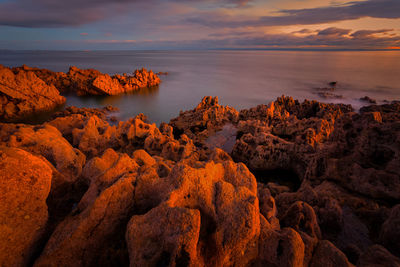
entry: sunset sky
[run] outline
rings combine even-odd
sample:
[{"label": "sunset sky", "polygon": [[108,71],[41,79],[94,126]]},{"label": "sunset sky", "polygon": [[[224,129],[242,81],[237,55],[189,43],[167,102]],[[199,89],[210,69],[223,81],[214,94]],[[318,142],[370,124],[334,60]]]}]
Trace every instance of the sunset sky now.
[{"label": "sunset sky", "polygon": [[211,49],[215,48],[272,49],[400,49],[400,0],[365,0],[361,1],[301,0],[187,0],[51,0],[0,0],[0,49],[53,49],[58,50],[135,49]]}]

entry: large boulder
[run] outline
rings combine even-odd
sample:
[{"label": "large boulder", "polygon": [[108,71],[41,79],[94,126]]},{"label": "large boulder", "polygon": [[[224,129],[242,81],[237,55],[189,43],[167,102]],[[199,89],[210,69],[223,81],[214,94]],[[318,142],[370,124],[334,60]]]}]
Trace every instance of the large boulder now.
[{"label": "large boulder", "polygon": [[86,165],[84,173],[90,184],[89,188],[71,214],[62,221],[53,232],[35,266],[88,266],[126,265],[127,257],[123,239],[125,231],[125,226],[133,211],[134,205],[135,187],[138,164],[125,154],[118,154],[109,148],[101,158],[94,158]]},{"label": "large boulder", "polygon": [[161,263],[172,266],[182,263],[186,266],[210,265],[214,266],[231,265],[247,265],[258,256],[257,242],[260,232],[260,216],[258,208],[257,189],[255,178],[243,164],[237,164],[227,161],[222,164],[211,162],[200,168],[194,168],[179,162],[167,177],[161,179],[166,186],[162,187],[165,197],[163,202],[158,207],[143,215],[133,216],[128,225],[126,237],[129,250],[131,266],[140,266],[144,264],[154,264]]},{"label": "large boulder", "polygon": [[56,128],[48,124],[35,126],[20,124],[0,124],[0,144],[1,144],[11,147],[18,147],[30,152],[44,157],[60,172],[64,175],[66,182],[74,182],[79,179],[86,160],[85,155],[77,149],[72,147],[71,145]]},{"label": "large boulder", "polygon": [[44,232],[48,217],[48,212],[46,202],[51,186],[52,176],[52,170],[45,161],[23,150],[15,148],[8,148],[1,145],[0,150],[0,257],[0,266],[27,266],[33,255],[37,250]]}]

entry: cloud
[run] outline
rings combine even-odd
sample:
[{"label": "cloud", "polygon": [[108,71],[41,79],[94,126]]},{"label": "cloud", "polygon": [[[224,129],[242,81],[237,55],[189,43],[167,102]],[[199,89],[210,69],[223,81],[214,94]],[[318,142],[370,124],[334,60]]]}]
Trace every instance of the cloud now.
[{"label": "cloud", "polygon": [[[391,32],[395,29],[381,29],[379,30],[360,30],[355,32],[351,34],[352,37],[357,38],[371,38],[369,37],[376,35],[374,34],[378,34],[391,35],[390,31]],[[392,36],[396,36],[394,35],[392,35]]]},{"label": "cloud", "polygon": [[50,28],[54,27],[75,26],[100,20],[106,16],[108,8],[114,9],[118,4],[110,4],[103,0],[94,0],[82,1],[72,0],[68,1],[50,0],[39,0],[35,1],[23,0],[3,2],[0,3],[0,25],[23,27],[33,28],[40,27],[46,27]]},{"label": "cloud", "polygon": [[309,29],[303,29],[301,30],[290,32],[293,34],[309,34],[314,32],[316,32]]},{"label": "cloud", "polygon": [[301,9],[290,9],[280,10],[273,16],[262,16],[255,19],[246,20],[227,17],[220,19],[215,19],[212,14],[209,17],[205,16],[199,16],[188,19],[185,21],[211,27],[231,27],[229,28],[244,27],[275,26],[298,25],[305,25],[329,23],[347,20],[353,20],[366,17],[379,18],[396,19],[400,18],[400,0],[366,0],[368,1],[355,2],[351,2],[341,5],[335,5],[324,7]]},{"label": "cloud", "polygon": [[[255,33],[245,35],[240,32],[236,35],[232,32],[221,33],[217,35],[212,35],[213,38],[206,38],[194,40],[181,40],[173,41],[169,40],[153,41],[109,40],[86,40],[87,43],[95,43],[103,49],[156,49],[160,48],[179,49],[194,48],[198,49],[209,48],[267,48],[279,49],[283,48],[300,49],[360,49],[387,49],[400,46],[400,36],[390,36],[391,30],[384,29],[373,31],[364,30],[360,31],[352,31],[347,29],[333,28],[327,28],[321,30],[313,31],[305,29],[304,32],[310,32],[310,34],[300,36],[292,33],[272,34],[263,34]],[[382,34],[382,36],[375,35]]]},{"label": "cloud", "polygon": [[[242,38],[230,39],[229,42],[236,45],[243,46],[274,47],[272,46],[285,47],[290,47],[294,48],[299,47],[306,47],[313,48],[324,47],[328,49],[385,49],[389,47],[395,47],[400,45],[400,36],[394,35],[392,37],[389,33],[393,30],[383,29],[374,31],[364,30],[352,32],[353,30],[336,28],[328,28],[319,30],[312,34],[299,36],[294,34],[281,34],[256,36],[247,38]],[[375,34],[383,34],[381,37]]]},{"label": "cloud", "polygon": [[318,35],[327,36],[342,36],[347,35],[352,31],[349,29],[344,29],[333,27],[329,27],[331,28],[327,28],[318,32]]},{"label": "cloud", "polygon": [[4,2],[0,2],[0,25],[21,27],[34,28],[48,28],[71,27],[83,25],[103,20],[109,17],[117,17],[124,14],[140,12],[143,7],[146,7],[146,12],[159,8],[159,5],[163,3],[178,3],[192,5],[206,3],[211,4],[215,8],[227,5],[231,7],[243,7],[248,5],[253,0],[189,0],[113,0],[39,0],[7,0]]},{"label": "cloud", "polygon": [[[400,47],[400,36],[396,35],[392,35],[392,31],[388,29],[372,30],[352,30],[336,28],[325,28],[327,29],[314,30],[304,29],[304,34],[289,33],[271,34],[265,34],[258,32],[250,32],[246,34],[243,32],[234,33],[234,31],[229,31],[215,35],[191,40],[183,39],[138,40],[128,39],[102,39],[50,40],[44,40],[36,42],[30,42],[28,48],[33,49],[39,48],[42,49],[62,49],[71,50],[98,49],[115,50],[122,49],[126,50],[137,49],[220,49],[228,48],[249,49],[255,48],[260,49],[310,49],[329,50],[364,49],[368,50],[375,49],[392,49]],[[8,40],[0,40],[0,47],[21,47],[21,43],[15,42]]]},{"label": "cloud", "polygon": [[[0,27],[0,40],[14,41],[31,48],[32,41],[42,41],[41,45],[47,42],[50,48],[68,44],[84,49],[117,49],[121,47],[125,49],[170,48],[218,48],[309,47],[350,48],[354,49],[396,47],[400,46],[398,34],[399,30],[385,29],[395,27],[398,20],[391,20],[378,30],[364,30],[358,22],[353,24],[358,28],[353,28],[350,23],[345,23],[349,29],[339,27],[305,26],[315,24],[320,24],[368,17],[394,19],[400,19],[400,0],[369,0],[348,2],[344,4],[332,4],[324,7],[279,10],[266,16],[260,16],[260,9],[270,6],[259,0],[86,0],[0,0],[0,24],[14,27]],[[283,26],[286,25],[305,25],[300,27],[286,27],[290,29],[302,29],[287,33],[276,33],[284,27],[268,28],[268,26]],[[67,30],[58,30],[63,27],[72,28]],[[63,41],[57,38],[71,38]],[[90,32],[90,38],[78,36],[87,36]],[[259,15],[252,15],[253,11]]]}]

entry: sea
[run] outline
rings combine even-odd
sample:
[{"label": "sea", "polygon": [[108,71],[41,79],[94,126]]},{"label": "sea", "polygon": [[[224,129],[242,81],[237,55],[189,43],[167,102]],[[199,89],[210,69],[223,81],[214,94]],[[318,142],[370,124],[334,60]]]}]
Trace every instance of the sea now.
[{"label": "sea", "polygon": [[70,66],[76,66],[80,68],[94,68],[109,74],[132,73],[135,69],[146,68],[158,72],[167,72],[169,75],[161,75],[162,82],[158,87],[141,90],[130,94],[102,97],[86,97],[68,96],[65,106],[90,107],[99,108],[110,105],[118,107],[120,111],[115,114],[122,121],[141,113],[147,115],[150,121],[155,123],[168,122],[182,111],[194,108],[204,96],[218,96],[220,104],[230,106],[239,110],[270,102],[283,95],[290,96],[301,101],[307,99],[330,103],[341,103],[352,104],[355,110],[369,103],[359,100],[366,96],[376,100],[378,104],[400,99],[400,51],[273,51],[251,50],[203,50],[201,51],[0,51],[0,64],[10,67],[20,66],[24,64],[34,67],[45,68],[55,71],[67,72]]}]

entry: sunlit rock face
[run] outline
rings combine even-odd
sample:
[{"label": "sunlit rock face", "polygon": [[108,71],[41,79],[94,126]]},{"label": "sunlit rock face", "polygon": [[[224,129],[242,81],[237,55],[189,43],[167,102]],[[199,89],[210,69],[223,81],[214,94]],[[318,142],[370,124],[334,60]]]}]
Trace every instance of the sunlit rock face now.
[{"label": "sunlit rock face", "polygon": [[77,95],[116,95],[133,91],[143,88],[157,86],[160,82],[159,77],[151,71],[145,70],[147,69],[135,70],[132,75],[126,75],[128,74],[110,76],[107,74],[103,74],[99,71],[90,69],[88,70],[82,70],[72,66],[67,74],[69,81],[69,91],[73,91],[77,93]]},{"label": "sunlit rock face", "polygon": [[48,217],[48,212],[46,202],[50,190],[52,179],[52,171],[49,164],[40,158],[29,153],[21,149],[0,146],[0,198],[1,202],[0,209],[0,266],[27,266],[31,258],[40,246],[40,240],[44,233]]},{"label": "sunlit rock face", "polygon": [[[16,226],[26,222],[8,210],[32,210],[32,223],[15,228],[5,225],[15,233],[4,231],[9,236],[0,241],[14,246],[0,246],[25,252],[1,253],[3,261],[13,261],[18,266],[293,266],[371,266],[381,262],[393,267],[400,262],[397,243],[399,190],[400,111],[397,104],[367,107],[357,114],[347,105],[322,104],[314,101],[299,102],[289,97],[281,97],[272,103],[241,111],[219,105],[217,98],[205,97],[197,107],[158,127],[141,114],[126,121],[110,123],[107,114],[112,108],[102,110],[70,108],[54,115],[53,120],[35,126],[7,123],[0,124],[1,168],[0,184],[4,185],[4,200],[9,208],[1,210],[0,218],[14,221]],[[26,187],[33,173],[34,180],[42,187]]]},{"label": "sunlit rock face", "polygon": [[35,75],[34,73],[20,69],[14,71],[1,65],[0,66],[0,121],[10,121],[17,120],[32,114],[35,113],[52,110],[59,105],[63,104],[66,100],[53,85],[49,85]]},{"label": "sunlit rock face", "polygon": [[53,72],[49,70],[29,67],[25,65],[11,69],[0,65],[0,121],[17,121],[38,113],[50,111],[65,103],[66,99],[59,93],[69,94],[73,93],[79,96],[90,95],[115,95],[132,92],[144,88],[158,86],[162,80],[154,73],[145,69],[135,70],[132,74],[116,75],[111,76],[92,69],[83,70],[73,66],[69,69],[68,73],[58,72]]},{"label": "sunlit rock face", "polygon": [[262,105],[246,110],[240,111],[238,116],[217,125],[202,119],[203,114],[220,110],[220,114],[213,117],[223,117],[224,111],[216,102],[206,97],[200,104],[201,108],[182,113],[179,117],[171,121],[171,125],[183,129],[177,122],[186,120],[188,125],[207,125],[207,128],[189,127],[184,129],[186,134],[200,140],[204,147],[216,146],[215,140],[221,140],[219,147],[224,148],[225,143],[219,134],[226,125],[231,125],[237,129],[236,142],[230,155],[235,161],[244,162],[256,176],[259,182],[263,183],[273,194],[276,200],[279,219],[298,200],[304,201],[312,206],[316,213],[321,230],[323,239],[329,239],[349,256],[354,264],[369,246],[382,240],[381,226],[389,216],[389,212],[393,205],[399,202],[400,193],[399,124],[400,113],[398,103],[379,106],[375,105],[363,108],[359,113],[353,112],[351,106],[338,104],[325,104],[307,100],[301,103],[289,97],[281,97],[268,105]]},{"label": "sunlit rock face", "polygon": [[21,71],[33,74],[50,86],[56,87],[60,92],[67,93],[75,93],[80,96],[89,95],[116,95],[133,91],[143,88],[152,87],[159,85],[161,81],[159,77],[154,73],[145,69],[136,70],[131,74],[118,75],[118,74],[111,76],[94,69],[80,69],[72,65],[67,73],[59,72],[53,72],[49,70],[29,67],[24,65],[24,66],[11,69],[15,72],[21,72]]}]

